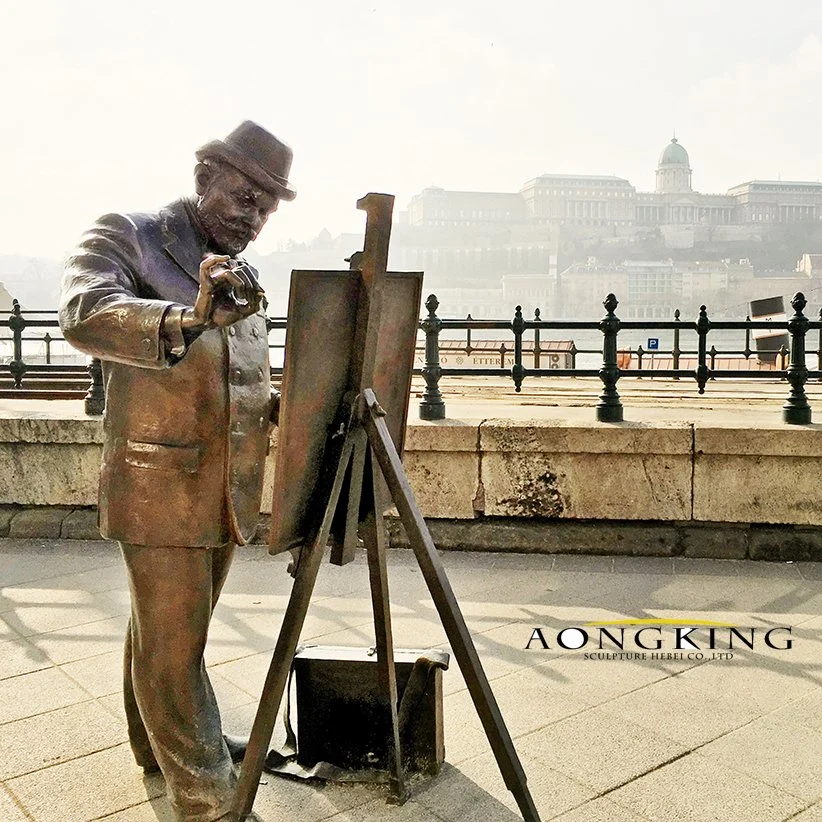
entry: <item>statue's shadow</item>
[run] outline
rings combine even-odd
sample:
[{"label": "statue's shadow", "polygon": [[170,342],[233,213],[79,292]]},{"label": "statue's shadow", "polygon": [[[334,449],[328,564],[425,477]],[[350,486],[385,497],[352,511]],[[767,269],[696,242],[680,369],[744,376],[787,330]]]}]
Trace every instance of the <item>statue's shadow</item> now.
[{"label": "statue's shadow", "polygon": [[[437,777],[411,781],[409,801],[401,807],[387,803],[387,789],[383,786],[356,784],[342,785],[313,780],[307,782],[264,774],[255,805],[255,811],[262,822],[276,822],[284,817],[298,822],[312,822],[332,816],[335,822],[442,822],[463,822],[480,819],[484,822],[521,822],[521,817],[455,767],[446,763]],[[158,822],[177,822],[166,795],[149,799],[148,806]],[[156,776],[145,780],[147,793],[156,793]]]}]

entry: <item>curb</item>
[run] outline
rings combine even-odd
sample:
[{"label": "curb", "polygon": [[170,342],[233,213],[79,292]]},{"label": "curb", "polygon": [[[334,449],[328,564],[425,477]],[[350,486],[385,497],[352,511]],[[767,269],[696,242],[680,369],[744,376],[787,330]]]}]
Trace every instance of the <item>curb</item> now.
[{"label": "curb", "polygon": [[[441,550],[510,553],[672,557],[776,561],[822,561],[822,527],[766,524],[688,523],[620,521],[577,521],[482,517],[473,520],[427,519],[436,547]],[[0,538],[100,540],[96,507],[25,506],[0,505]],[[409,548],[400,520],[390,516],[387,520],[389,547]],[[268,535],[269,515],[262,515],[253,544],[266,544]]]}]

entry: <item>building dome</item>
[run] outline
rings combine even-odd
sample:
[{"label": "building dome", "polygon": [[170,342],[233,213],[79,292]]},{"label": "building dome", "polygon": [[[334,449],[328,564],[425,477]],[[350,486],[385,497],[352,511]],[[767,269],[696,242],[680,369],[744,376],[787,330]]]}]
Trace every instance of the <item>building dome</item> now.
[{"label": "building dome", "polygon": [[677,138],[673,137],[670,143],[665,147],[660,156],[659,161],[659,165],[679,165],[689,167],[689,157],[687,152],[683,146],[679,144]]},{"label": "building dome", "polygon": [[656,173],[656,189],[657,193],[674,194],[690,193],[692,189],[691,182],[691,171],[688,154],[684,147],[680,144],[674,136],[661,153]]}]

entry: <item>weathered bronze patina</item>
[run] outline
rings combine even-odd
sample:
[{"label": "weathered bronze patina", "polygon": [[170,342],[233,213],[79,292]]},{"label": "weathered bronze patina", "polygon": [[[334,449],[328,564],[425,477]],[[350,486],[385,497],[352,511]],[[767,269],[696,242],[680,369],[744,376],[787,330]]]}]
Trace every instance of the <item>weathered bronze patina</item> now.
[{"label": "weathered bronze patina", "polygon": [[104,421],[105,438],[99,500],[100,525],[103,536],[120,541],[128,572],[133,607],[125,651],[124,687],[130,739],[137,762],[147,770],[161,769],[179,821],[208,822],[227,817],[236,781],[231,759],[242,755],[243,746],[223,739],[219,714],[203,661],[208,625],[232,559],[234,545],[249,541],[256,529],[269,427],[276,400],[271,392],[266,321],[261,307],[263,294],[252,268],[237,258],[282,201],[295,198],[288,177],[293,156],[290,147],[248,120],[224,139],[211,142],[197,151],[196,197],[179,200],[153,214],[106,214],[91,228],[66,264],[59,320],[66,339],[85,353],[102,360],[107,399]]}]

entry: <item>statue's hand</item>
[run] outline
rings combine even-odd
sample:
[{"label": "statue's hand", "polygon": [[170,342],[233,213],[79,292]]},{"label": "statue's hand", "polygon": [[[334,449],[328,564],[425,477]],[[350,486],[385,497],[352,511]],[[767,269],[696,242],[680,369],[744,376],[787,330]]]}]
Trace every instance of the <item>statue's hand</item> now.
[{"label": "statue's hand", "polygon": [[254,314],[258,311],[264,292],[254,276],[246,266],[225,255],[210,254],[202,260],[199,270],[199,291],[194,307],[185,312],[182,320],[184,328],[199,329],[214,327],[225,327]]}]

